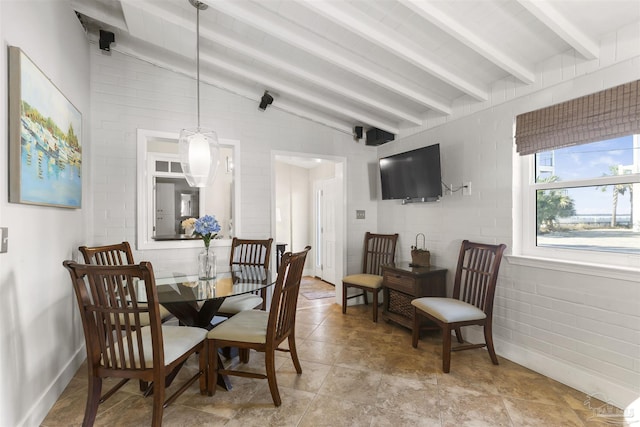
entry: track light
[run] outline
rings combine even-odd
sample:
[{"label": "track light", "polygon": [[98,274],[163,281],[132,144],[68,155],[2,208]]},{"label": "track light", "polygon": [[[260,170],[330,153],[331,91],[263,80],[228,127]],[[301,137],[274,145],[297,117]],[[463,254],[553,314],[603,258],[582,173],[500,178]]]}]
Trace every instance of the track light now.
[{"label": "track light", "polygon": [[355,140],[358,140],[363,138],[363,127],[361,126],[355,126],[354,129],[353,135]]},{"label": "track light", "polygon": [[262,110],[266,110],[267,106],[273,103],[274,98],[265,90],[260,102],[259,107]]}]

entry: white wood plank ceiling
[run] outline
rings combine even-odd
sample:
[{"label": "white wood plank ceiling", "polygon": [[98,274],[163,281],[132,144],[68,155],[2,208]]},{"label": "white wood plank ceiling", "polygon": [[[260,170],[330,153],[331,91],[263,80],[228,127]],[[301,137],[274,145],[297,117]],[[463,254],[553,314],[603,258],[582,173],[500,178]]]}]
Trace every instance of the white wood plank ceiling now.
[{"label": "white wood plank ceiling", "polygon": [[[505,79],[517,87],[536,84],[538,65],[559,54],[573,55],[580,62],[599,61],[602,38],[634,24],[640,27],[640,0],[238,0],[202,0],[209,8],[200,12],[200,81],[255,100],[256,106],[266,89],[275,100],[269,108],[277,108],[351,134],[355,126],[380,129],[395,134],[406,128],[420,126],[426,118],[450,115],[453,105],[471,105],[488,99],[492,84]],[[100,29],[114,33],[115,40],[110,49],[135,56],[160,66],[195,77],[196,37],[196,10],[188,0],[70,0],[92,41],[97,41]]]}]

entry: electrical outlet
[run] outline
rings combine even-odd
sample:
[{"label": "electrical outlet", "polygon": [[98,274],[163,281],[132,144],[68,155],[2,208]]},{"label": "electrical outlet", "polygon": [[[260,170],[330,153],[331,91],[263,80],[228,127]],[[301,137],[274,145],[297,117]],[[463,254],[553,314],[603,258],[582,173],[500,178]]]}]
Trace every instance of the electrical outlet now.
[{"label": "electrical outlet", "polygon": [[469,196],[473,193],[472,192],[471,182],[464,182],[463,185],[463,196]]},{"label": "electrical outlet", "polygon": [[365,219],[365,210],[356,210],[356,219]]}]

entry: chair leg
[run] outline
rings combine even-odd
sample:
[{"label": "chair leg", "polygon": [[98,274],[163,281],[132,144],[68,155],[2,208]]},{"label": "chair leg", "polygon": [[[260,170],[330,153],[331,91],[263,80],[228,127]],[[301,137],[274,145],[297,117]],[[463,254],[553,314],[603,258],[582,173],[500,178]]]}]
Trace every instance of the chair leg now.
[{"label": "chair leg", "polygon": [[442,357],[443,359],[443,373],[450,373],[451,349],[451,330],[449,326],[447,326],[442,329],[443,337]]},{"label": "chair leg", "polygon": [[277,407],[281,405],[281,400],[277,384],[275,368],[275,357],[274,350],[272,349],[265,352],[265,356],[266,372],[269,386],[272,397],[274,403]]},{"label": "chair leg", "polygon": [[199,360],[199,368],[202,373],[199,379],[200,394],[205,395],[207,391],[208,369],[208,351],[206,343],[202,348],[199,355],[198,354]]},{"label": "chair leg", "polygon": [[412,344],[413,348],[417,348],[419,339],[420,329],[419,325],[420,327],[419,313],[418,309],[414,307],[414,317],[413,321],[412,338]]},{"label": "chair leg", "polygon": [[219,370],[218,362],[219,358],[217,354],[217,348],[214,340],[208,340],[208,348],[207,352],[208,356],[208,366],[207,385],[208,395],[213,396],[216,391],[218,376],[218,368]]},{"label": "chair leg", "polygon": [[378,316],[378,303],[379,289],[373,289],[372,293],[373,299],[373,322],[377,324]]},{"label": "chair leg", "polygon": [[94,375],[89,374],[88,385],[88,393],[85,411],[85,414],[83,422],[83,426],[93,426],[95,421],[99,404],[102,385],[102,378],[93,376]]},{"label": "chair leg", "polygon": [[289,348],[291,357],[295,368],[297,373],[300,374],[302,373],[302,369],[298,358],[296,346],[294,333],[292,332],[290,336],[289,334],[288,340]]},{"label": "chair leg", "polygon": [[250,354],[249,356],[250,350],[251,349],[245,348],[240,348],[239,351],[239,360],[243,363],[247,363],[249,362]]},{"label": "chair leg", "polygon": [[163,411],[164,407],[165,395],[165,381],[156,379],[153,383],[153,398],[152,421],[152,427],[160,427],[162,424]]},{"label": "chair leg", "polygon": [[499,364],[497,356],[495,352],[493,343],[492,334],[492,327],[490,322],[486,322],[484,325],[485,342],[487,346],[488,351],[493,364],[498,365]]},{"label": "chair leg", "polygon": [[364,301],[365,305],[368,305],[368,296],[367,291],[363,289],[363,294],[362,294]]},{"label": "chair leg", "polygon": [[145,392],[146,391],[148,387],[148,383],[147,381],[139,380],[139,388],[141,392]]},{"label": "chair leg", "polygon": [[342,293],[342,313],[345,314],[346,314],[347,302],[347,291],[348,287],[343,282]]},{"label": "chair leg", "polygon": [[461,328],[455,328],[455,332],[457,340],[460,343],[464,343],[463,337],[462,333]]}]

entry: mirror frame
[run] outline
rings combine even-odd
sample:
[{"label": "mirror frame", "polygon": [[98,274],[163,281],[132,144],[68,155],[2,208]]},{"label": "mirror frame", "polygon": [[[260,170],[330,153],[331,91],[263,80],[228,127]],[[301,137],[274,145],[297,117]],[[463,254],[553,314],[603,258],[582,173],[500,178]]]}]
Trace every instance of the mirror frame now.
[{"label": "mirror frame", "polygon": [[[149,141],[154,140],[161,140],[178,144],[179,133],[141,129],[137,129],[137,168],[136,172],[137,180],[136,231],[136,250],[154,249],[201,248],[203,243],[199,240],[167,240],[157,241],[152,238],[149,225],[153,223],[152,200],[153,188],[149,188],[151,172],[148,168],[149,153],[148,149]],[[240,211],[241,190],[240,181],[240,144],[238,140],[219,139],[220,145],[232,148],[233,154],[233,192],[231,201],[233,208],[233,236],[239,235],[241,230]],[[231,238],[212,239],[211,246],[230,246]],[[206,197],[206,191],[201,190],[200,216],[205,215]],[[220,173],[220,168],[226,166],[222,163],[216,173]]]}]

